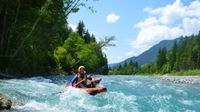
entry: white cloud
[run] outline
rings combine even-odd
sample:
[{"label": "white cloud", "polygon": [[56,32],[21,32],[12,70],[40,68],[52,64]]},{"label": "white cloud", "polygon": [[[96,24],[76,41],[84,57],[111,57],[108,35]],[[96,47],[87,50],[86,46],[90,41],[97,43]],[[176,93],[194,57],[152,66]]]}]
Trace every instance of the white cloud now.
[{"label": "white cloud", "polygon": [[157,25],[158,23],[157,19],[154,17],[150,17],[148,18],[143,21],[136,24],[135,23],[135,27],[142,28],[148,27],[151,26]]},{"label": "white cloud", "polygon": [[125,56],[129,57],[134,55],[134,52],[132,51],[130,51],[126,53]]},{"label": "white cloud", "polygon": [[185,12],[185,8],[181,2],[180,0],[176,0],[172,5],[168,5],[164,7],[155,9],[147,8],[144,9],[149,9],[145,11],[155,16],[159,17],[159,22],[161,22],[163,24],[170,24],[181,18],[184,14]]},{"label": "white cloud", "polygon": [[106,19],[108,23],[114,23],[118,21],[120,17],[120,16],[117,15],[113,13],[112,13],[108,15]]},{"label": "white cloud", "polygon": [[68,26],[72,28],[73,31],[76,31],[77,27],[77,25],[72,24],[68,24]]},{"label": "white cloud", "polygon": [[135,40],[133,40],[131,44],[135,50],[139,51],[139,53],[143,52],[162,40],[170,39],[174,39],[181,36],[182,35],[186,35],[197,34],[200,29],[200,1],[197,0],[192,2],[188,5],[184,5],[181,1],[182,0],[177,0],[172,4],[170,4],[160,8],[153,9],[148,7],[144,9],[144,12],[147,12],[149,15],[149,17],[142,21],[141,21],[133,26],[140,29],[140,30]]},{"label": "white cloud", "polygon": [[191,35],[195,32],[196,32],[200,31],[200,19],[194,18],[192,19],[188,18],[184,18],[183,21],[183,28],[185,31],[185,35]]},{"label": "white cloud", "polygon": [[173,27],[171,28],[167,26],[157,24],[155,25],[151,25],[147,27],[142,27],[136,39],[136,40],[133,41],[132,44],[134,47],[135,48],[140,50],[143,51],[149,48],[156,43],[157,43],[162,40],[171,39],[177,38],[177,37],[181,36],[183,32],[181,28],[179,27]]}]

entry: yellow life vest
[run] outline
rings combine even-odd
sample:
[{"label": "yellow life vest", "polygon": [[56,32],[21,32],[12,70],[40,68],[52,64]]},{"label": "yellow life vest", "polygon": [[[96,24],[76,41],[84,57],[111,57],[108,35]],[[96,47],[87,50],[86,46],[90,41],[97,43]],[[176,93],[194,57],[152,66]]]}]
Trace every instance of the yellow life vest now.
[{"label": "yellow life vest", "polygon": [[[78,77],[77,85],[78,83],[80,84],[76,87],[81,88],[85,88],[85,83],[81,82],[84,78]],[[79,83],[80,82],[82,83]]]},{"label": "yellow life vest", "polygon": [[78,77],[78,79],[77,83],[78,83],[84,79],[85,78]]}]

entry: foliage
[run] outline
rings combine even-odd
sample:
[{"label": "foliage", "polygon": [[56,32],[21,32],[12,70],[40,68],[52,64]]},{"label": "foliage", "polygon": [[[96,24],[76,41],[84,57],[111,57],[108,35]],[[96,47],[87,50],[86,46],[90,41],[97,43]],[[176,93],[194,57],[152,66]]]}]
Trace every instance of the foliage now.
[{"label": "foliage", "polygon": [[[58,71],[64,70],[69,72],[70,70],[78,68],[78,66],[83,65],[86,67],[88,73],[105,74],[109,73],[108,72],[108,68],[106,55],[102,52],[102,48],[110,45],[111,40],[113,40],[113,37],[107,38],[106,39],[99,42],[96,42],[94,35],[91,35],[85,27],[84,23],[81,21],[80,21],[77,27],[77,31],[75,32],[70,33],[68,37],[63,44],[63,45],[58,47],[54,52],[54,56],[57,63],[57,67],[56,67]],[[103,47],[102,45],[103,42]]]},{"label": "foliage", "polygon": [[130,63],[126,64],[124,64],[123,68],[120,64],[120,66],[113,69],[109,71],[109,74],[119,74],[123,75],[124,74],[128,75],[135,74],[139,72],[139,67],[137,62],[134,62],[130,61]]},{"label": "foliage", "polygon": [[192,70],[182,71],[176,72],[172,72],[169,74],[174,75],[180,75],[178,76],[183,75],[181,76],[189,75],[187,76],[196,75],[200,75],[200,70],[199,69],[196,69]]},{"label": "foliage", "polygon": [[[87,5],[88,0],[41,0],[37,1],[33,0],[0,0],[0,39],[0,74],[8,74],[16,77],[19,76],[27,76],[27,74],[33,75],[34,74],[48,74],[53,71],[62,71],[63,69],[68,70],[76,65],[80,59],[81,64],[85,63],[86,57],[88,58],[90,56],[86,53],[90,53],[92,52],[87,50],[89,49],[90,51],[92,44],[90,46],[90,41],[96,42],[95,37],[90,35],[88,31],[84,31],[84,37],[81,37],[73,33],[71,37],[69,35],[73,30],[67,26],[67,19],[69,14],[78,12],[81,7],[85,7],[93,11],[92,7]],[[105,57],[102,52],[98,54],[92,53],[90,62],[94,62],[99,59],[102,59],[96,63],[103,61],[106,66],[107,62],[103,60]],[[102,66],[102,64],[96,64],[95,66]],[[99,58],[103,55],[103,59]],[[101,51],[100,47],[98,51]],[[96,49],[92,49],[94,52]],[[86,65],[88,66],[92,66],[94,65]],[[88,43],[88,45],[85,44]],[[85,51],[82,50],[85,49]]]}]

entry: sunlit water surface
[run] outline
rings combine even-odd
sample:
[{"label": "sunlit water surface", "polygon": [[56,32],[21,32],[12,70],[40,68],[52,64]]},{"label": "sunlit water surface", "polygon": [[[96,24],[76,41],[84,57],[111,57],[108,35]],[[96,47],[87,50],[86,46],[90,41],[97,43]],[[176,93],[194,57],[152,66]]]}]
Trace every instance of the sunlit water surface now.
[{"label": "sunlit water surface", "polygon": [[106,87],[108,91],[104,93],[99,94],[92,96],[83,91],[77,89],[71,88],[67,88],[65,93],[58,93],[63,90],[66,82],[72,78],[72,76],[65,77],[67,76],[42,77],[38,77],[19,79],[4,80],[0,80],[0,92],[9,95],[13,99],[22,105],[13,106],[10,112],[91,112],[145,112],[149,111],[160,112],[200,112],[200,85],[182,84],[176,84],[160,80],[160,78],[155,76],[118,76],[94,76],[97,77],[102,77],[102,82],[97,86]]}]

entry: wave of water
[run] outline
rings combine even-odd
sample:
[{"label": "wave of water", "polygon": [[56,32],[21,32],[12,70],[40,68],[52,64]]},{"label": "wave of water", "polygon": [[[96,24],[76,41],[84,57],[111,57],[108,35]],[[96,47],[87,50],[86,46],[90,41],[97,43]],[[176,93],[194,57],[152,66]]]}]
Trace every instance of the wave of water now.
[{"label": "wave of water", "polygon": [[199,85],[174,84],[165,81],[165,82],[156,77],[134,76],[98,76],[102,77],[102,81],[99,86],[105,87],[109,90],[105,93],[103,93],[92,96],[83,91],[77,89],[71,88],[67,88],[66,92],[60,93],[58,92],[62,91],[67,81],[73,77],[57,76],[52,77],[37,77],[21,79],[0,80],[0,92],[8,95],[20,104],[12,107],[11,112],[75,112],[100,112],[98,111],[107,112],[144,112],[148,111],[163,112],[170,112],[174,111],[185,112],[200,112],[200,89]]}]

